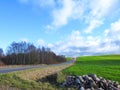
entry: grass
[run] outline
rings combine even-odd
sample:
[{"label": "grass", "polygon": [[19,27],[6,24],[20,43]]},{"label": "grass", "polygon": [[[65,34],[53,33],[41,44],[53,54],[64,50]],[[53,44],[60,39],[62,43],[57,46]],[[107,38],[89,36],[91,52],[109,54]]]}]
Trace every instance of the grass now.
[{"label": "grass", "polygon": [[5,68],[13,68],[24,67],[37,66],[42,66],[40,65],[44,66],[43,65],[45,66],[45,64],[40,64],[36,65],[6,65],[0,66],[0,69]]},{"label": "grass", "polygon": [[23,90],[27,90],[32,89],[30,90],[35,89],[32,87],[36,87],[38,89],[40,87],[36,82],[32,81],[28,81],[24,80],[19,77],[14,73],[9,73],[11,74],[1,74],[0,77],[0,85],[2,86],[6,85],[10,87],[8,88],[12,87],[16,87],[19,88]]},{"label": "grass", "polygon": [[82,75],[94,73],[95,74],[98,76],[101,76],[107,79],[114,80],[114,81],[118,81],[120,84],[120,55],[105,55],[101,56],[88,56],[78,57],[77,60],[76,64],[64,70],[63,69],[63,73],[71,75]]},{"label": "grass", "polygon": [[[5,74],[0,74],[0,90],[67,90],[64,88],[62,88],[58,85],[65,80],[66,75],[81,75],[93,73],[97,75],[97,76],[101,76],[107,79],[114,80],[114,81],[118,81],[120,84],[120,55],[105,55],[103,56],[89,56],[79,57],[77,58],[77,62],[72,66],[70,67],[65,65],[61,66],[53,66],[41,69],[34,69],[22,71],[9,73]],[[38,79],[44,78],[43,77],[48,75],[49,74],[55,73],[58,72],[57,76],[49,77],[50,81],[49,80],[42,82]],[[53,80],[51,78],[53,78],[57,80]],[[58,71],[64,70],[61,72]],[[51,83],[51,79],[52,81]],[[66,68],[67,67],[69,68]]]},{"label": "grass", "polygon": [[[42,88],[48,88],[48,86],[51,86],[49,88],[53,88],[52,85],[51,85],[48,83],[44,83],[44,86],[43,83],[39,83],[34,80],[25,80],[18,76],[19,75],[18,71],[17,73],[2,74],[0,74],[0,87],[3,86],[4,86],[2,89],[3,90],[9,90],[12,86],[13,89],[10,90],[17,90],[13,88],[17,88],[21,90],[40,90]],[[7,85],[8,87],[8,89],[4,89],[6,88]],[[1,90],[1,88],[0,89]]]},{"label": "grass", "polygon": [[56,74],[59,75],[54,78],[57,80],[51,80],[54,82],[51,82],[48,80],[44,82],[42,82],[39,80],[46,76],[53,74],[57,72],[59,72],[63,69],[70,66],[71,65],[63,65],[59,66],[51,66],[43,68],[40,68],[27,70],[15,72],[4,74],[0,74],[0,90],[65,90],[60,87],[59,88],[57,84],[61,82],[61,80],[63,81],[64,77],[65,76],[61,74],[63,73]]}]

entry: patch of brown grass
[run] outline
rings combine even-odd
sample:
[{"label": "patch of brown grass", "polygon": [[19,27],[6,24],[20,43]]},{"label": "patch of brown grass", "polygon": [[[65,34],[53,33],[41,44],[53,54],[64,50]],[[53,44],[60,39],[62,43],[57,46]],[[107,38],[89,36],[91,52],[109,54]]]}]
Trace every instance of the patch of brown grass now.
[{"label": "patch of brown grass", "polygon": [[0,85],[0,90],[21,90],[15,87],[11,87],[7,85]]},{"label": "patch of brown grass", "polygon": [[24,67],[37,66],[42,66],[46,64],[39,64],[37,65],[4,65],[0,66],[0,68],[13,68]]},{"label": "patch of brown grass", "polygon": [[23,71],[18,74],[20,78],[24,79],[25,80],[36,80],[47,76],[58,72],[72,65],[71,63],[70,65],[66,65],[54,66],[48,66],[43,68],[35,69],[27,70]]},{"label": "patch of brown grass", "polygon": [[[55,86],[55,85],[48,82],[36,82],[36,81],[46,77],[47,76],[55,74],[59,72],[60,73],[60,71],[72,65],[73,64],[68,64],[70,65],[60,65],[52,66],[54,65],[49,65],[43,68],[37,68],[26,70],[14,72],[9,73],[5,74],[1,74],[0,83],[0,90],[60,90],[55,88],[57,88],[57,86]],[[64,76],[63,78],[64,74],[62,77],[61,76],[63,74],[60,74],[60,75],[61,78],[57,79],[57,82],[61,82],[62,79],[63,81]]]}]

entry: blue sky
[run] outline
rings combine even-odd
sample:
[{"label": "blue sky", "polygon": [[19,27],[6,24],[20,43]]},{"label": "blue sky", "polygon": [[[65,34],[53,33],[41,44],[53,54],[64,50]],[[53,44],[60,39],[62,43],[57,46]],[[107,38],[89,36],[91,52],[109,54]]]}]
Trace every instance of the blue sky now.
[{"label": "blue sky", "polygon": [[69,56],[87,55],[106,54],[120,54],[120,4],[119,6],[120,0],[66,0],[0,0],[0,48],[4,48],[4,52],[8,46],[14,41],[18,42],[22,41],[31,42],[37,46],[44,46],[49,47],[57,54],[63,54]]}]

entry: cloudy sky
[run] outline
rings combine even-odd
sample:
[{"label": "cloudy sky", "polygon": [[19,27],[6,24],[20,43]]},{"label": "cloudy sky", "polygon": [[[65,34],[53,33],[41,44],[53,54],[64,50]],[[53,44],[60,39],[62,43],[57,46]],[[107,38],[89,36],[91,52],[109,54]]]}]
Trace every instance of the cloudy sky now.
[{"label": "cloudy sky", "polygon": [[109,54],[120,54],[120,0],[0,0],[0,48],[4,48],[4,52],[8,46],[14,41],[18,42],[21,41],[31,42],[37,46],[41,46],[50,47],[52,51],[53,51],[57,54],[61,54],[69,56],[88,55]]}]

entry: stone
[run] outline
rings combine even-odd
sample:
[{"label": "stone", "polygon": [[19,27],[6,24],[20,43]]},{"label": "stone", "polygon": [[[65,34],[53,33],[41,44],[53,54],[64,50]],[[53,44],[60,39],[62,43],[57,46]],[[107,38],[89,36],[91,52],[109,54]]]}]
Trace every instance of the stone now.
[{"label": "stone", "polygon": [[84,87],[80,87],[80,89],[78,90],[85,90]]},{"label": "stone", "polygon": [[103,77],[97,77],[97,75],[93,74],[88,74],[90,75],[76,76],[68,76],[66,77],[66,81],[63,82],[62,86],[69,88],[72,87],[73,88],[77,88],[74,90],[120,90],[120,86],[118,82],[104,79]]}]

